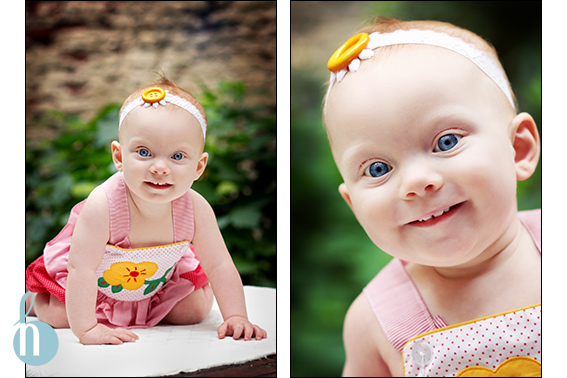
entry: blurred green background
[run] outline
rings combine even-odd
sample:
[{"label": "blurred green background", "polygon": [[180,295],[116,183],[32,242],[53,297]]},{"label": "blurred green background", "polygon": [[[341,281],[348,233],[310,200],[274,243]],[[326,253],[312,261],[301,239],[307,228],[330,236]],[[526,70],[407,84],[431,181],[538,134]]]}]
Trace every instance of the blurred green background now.
[{"label": "blurred green background", "polygon": [[[417,19],[429,19],[449,22],[477,33],[495,46],[517,96],[520,110],[531,114],[541,130],[541,2],[529,1],[508,2],[504,1],[423,1],[329,2],[301,2],[291,1],[291,227],[291,376],[340,376],[344,360],[342,328],[344,316],[350,304],[375,274],[389,261],[390,257],[372,244],[338,193],[337,187],[342,181],[333,161],[321,120],[321,106],[329,74],[326,68],[327,59],[340,45],[368,23],[368,18],[377,15],[393,16],[404,20]],[[528,181],[518,183],[519,210],[541,207],[541,165]]]}]

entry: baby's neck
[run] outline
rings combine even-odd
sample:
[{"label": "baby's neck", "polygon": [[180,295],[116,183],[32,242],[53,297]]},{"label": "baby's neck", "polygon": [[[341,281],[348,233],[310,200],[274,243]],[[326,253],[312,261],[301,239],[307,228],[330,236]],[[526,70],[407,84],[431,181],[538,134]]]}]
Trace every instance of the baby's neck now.
[{"label": "baby's neck", "polygon": [[156,204],[138,200],[133,196],[128,196],[130,222],[129,239],[132,248],[136,248],[170,244],[175,242],[175,235],[173,217],[172,202],[160,203]]},{"label": "baby's neck", "polygon": [[167,217],[171,216],[172,202],[160,203],[153,203],[144,201],[132,194],[130,190],[127,189],[128,202],[130,214],[131,218],[134,214],[134,216],[151,219],[154,218],[158,218]]}]

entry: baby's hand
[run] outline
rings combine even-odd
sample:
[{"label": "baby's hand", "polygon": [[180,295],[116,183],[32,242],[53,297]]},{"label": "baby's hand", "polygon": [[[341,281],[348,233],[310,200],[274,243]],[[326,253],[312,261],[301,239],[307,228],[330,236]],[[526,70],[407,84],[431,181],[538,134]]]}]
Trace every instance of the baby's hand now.
[{"label": "baby's hand", "polygon": [[127,329],[119,328],[111,328],[101,324],[97,324],[97,325],[82,335],[79,340],[81,344],[88,345],[113,344],[117,345],[122,344],[125,342],[133,342],[139,339],[137,335]]},{"label": "baby's hand", "polygon": [[217,331],[219,339],[222,339],[226,336],[232,335],[235,340],[243,336],[245,341],[250,340],[254,335],[256,340],[260,340],[267,337],[267,332],[258,326],[251,323],[244,317],[237,316],[233,316],[225,320],[219,327]]}]

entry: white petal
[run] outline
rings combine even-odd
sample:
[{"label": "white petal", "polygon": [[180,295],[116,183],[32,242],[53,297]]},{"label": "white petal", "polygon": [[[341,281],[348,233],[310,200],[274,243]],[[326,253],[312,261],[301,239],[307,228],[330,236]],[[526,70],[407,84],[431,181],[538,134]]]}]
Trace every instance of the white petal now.
[{"label": "white petal", "polygon": [[157,109],[159,106],[160,105],[156,102],[155,101],[152,105],[153,107]]},{"label": "white petal", "polygon": [[144,103],[144,107],[147,108],[152,105],[149,103]]},{"label": "white petal", "polygon": [[337,81],[340,82],[341,82],[344,77],[345,76],[347,72],[346,68],[344,68],[337,72]]},{"label": "white petal", "polygon": [[165,100],[161,100],[160,102],[159,100],[159,104],[163,106],[166,106],[166,101]]},{"label": "white petal", "polygon": [[360,60],[356,58],[348,65],[349,70],[352,72],[356,72],[358,69],[360,65]]},{"label": "white petal", "polygon": [[374,54],[374,51],[373,51],[369,49],[365,49],[359,54],[358,59],[362,60],[371,58]]}]

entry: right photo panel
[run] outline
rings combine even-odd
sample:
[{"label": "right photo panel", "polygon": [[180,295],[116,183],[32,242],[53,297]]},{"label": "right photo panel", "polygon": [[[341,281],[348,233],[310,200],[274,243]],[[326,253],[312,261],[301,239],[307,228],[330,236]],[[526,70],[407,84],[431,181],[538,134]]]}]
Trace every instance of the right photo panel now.
[{"label": "right photo panel", "polygon": [[541,376],[541,266],[542,2],[511,2],[405,1],[291,1],[291,248],[291,376]]}]

